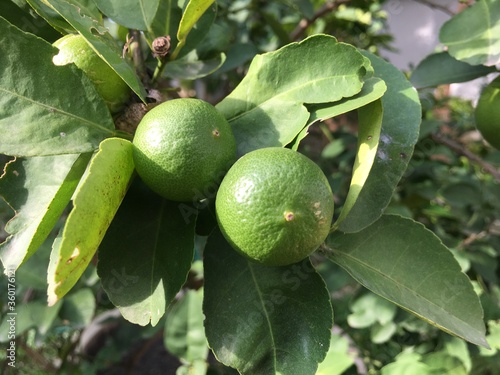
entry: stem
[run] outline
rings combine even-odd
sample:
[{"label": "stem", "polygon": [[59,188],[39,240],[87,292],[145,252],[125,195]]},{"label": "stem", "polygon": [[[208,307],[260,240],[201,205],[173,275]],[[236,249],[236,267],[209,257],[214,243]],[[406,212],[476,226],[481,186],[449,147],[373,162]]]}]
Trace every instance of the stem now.
[{"label": "stem", "polygon": [[151,82],[153,84],[161,77],[166,66],[166,63],[168,59],[165,57],[161,58],[157,58],[158,62],[158,63],[155,69]]},{"label": "stem", "polygon": [[439,10],[444,13],[450,16],[454,16],[456,14],[455,13],[445,6],[437,4],[434,3],[428,0],[416,0],[416,2],[420,3],[433,9]]},{"label": "stem", "polygon": [[491,164],[483,160],[479,157],[454,140],[447,138],[440,134],[432,134],[431,136],[434,141],[441,144],[446,146],[456,153],[463,156],[480,166],[483,170],[492,175],[493,178],[498,182],[500,182],[500,170]]},{"label": "stem", "polygon": [[147,81],[148,77],[147,76],[147,72],[145,64],[140,41],[142,36],[138,30],[131,30],[131,39],[129,47],[132,53],[132,58],[137,72],[142,82]]},{"label": "stem", "polygon": [[309,26],[313,24],[316,20],[330,13],[336,9],[339,5],[350,2],[350,0],[336,0],[338,1],[329,2],[324,5],[315,13],[311,19],[303,18],[291,34],[290,39],[296,41],[300,39]]}]

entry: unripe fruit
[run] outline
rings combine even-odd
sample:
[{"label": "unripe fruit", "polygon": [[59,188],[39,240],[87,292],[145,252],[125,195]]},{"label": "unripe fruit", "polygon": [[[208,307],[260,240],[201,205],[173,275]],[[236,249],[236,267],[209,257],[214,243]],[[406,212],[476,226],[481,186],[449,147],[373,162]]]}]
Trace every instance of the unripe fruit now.
[{"label": "unripe fruit", "polygon": [[138,174],[149,187],[161,196],[174,201],[190,201],[194,203],[203,198],[214,198],[218,187],[226,171],[230,168],[236,157],[236,143],[230,125],[220,112],[212,105],[199,99],[185,98],[169,100],[155,107],[145,115],[139,124],[133,140],[134,150],[133,156]]},{"label": "unripe fruit", "polygon": [[60,66],[73,63],[85,73],[90,79],[112,113],[117,113],[128,99],[131,91],[127,84],[121,78],[105,61],[101,59],[81,34],[69,34],[56,41],[53,45],[59,49],[59,53],[53,57],[53,63]]},{"label": "unripe fruit", "polygon": [[307,257],[323,243],[330,230],[334,207],[333,195],[328,180],[317,164],[300,153],[286,148],[273,147],[255,150],[241,157],[230,169],[222,182],[216,197],[216,214],[221,231],[230,244],[243,255],[264,265],[281,266],[295,263]]},{"label": "unripe fruit", "polygon": [[482,135],[484,139],[494,147],[500,150],[500,76],[494,80],[482,91],[475,110],[476,126],[479,131]]}]

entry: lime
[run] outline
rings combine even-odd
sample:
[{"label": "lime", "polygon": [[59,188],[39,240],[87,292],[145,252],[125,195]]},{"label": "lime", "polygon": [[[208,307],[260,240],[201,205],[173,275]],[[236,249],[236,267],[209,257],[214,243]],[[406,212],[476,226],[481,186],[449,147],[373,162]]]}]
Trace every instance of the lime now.
[{"label": "lime", "polygon": [[500,150],[500,76],[494,80],[482,91],[475,110],[476,126],[482,135],[484,139],[494,147]]},{"label": "lime", "polygon": [[78,34],[69,34],[56,41],[53,45],[59,49],[59,53],[53,57],[54,64],[59,66],[73,63],[85,73],[93,83],[96,88],[97,92],[101,95],[111,112],[115,113],[119,111],[130,96],[130,90],[128,86],[116,72],[102,59],[96,53],[82,35]]},{"label": "lime", "polygon": [[155,107],[146,114],[139,124],[133,140],[134,148],[134,159],[138,174],[149,187],[160,195],[168,199],[178,201],[196,201],[206,198],[214,198],[218,187],[225,173],[234,161],[236,152],[236,143],[230,125],[223,116],[214,106],[202,100],[190,98],[183,98],[170,100]]},{"label": "lime", "polygon": [[230,244],[242,254],[265,265],[277,266],[295,263],[305,258],[318,248],[328,235],[333,215],[334,205],[333,196],[328,180],[316,163],[298,152],[286,148],[273,147],[255,150],[241,157],[231,168],[223,179],[216,197],[216,214],[221,231]]}]

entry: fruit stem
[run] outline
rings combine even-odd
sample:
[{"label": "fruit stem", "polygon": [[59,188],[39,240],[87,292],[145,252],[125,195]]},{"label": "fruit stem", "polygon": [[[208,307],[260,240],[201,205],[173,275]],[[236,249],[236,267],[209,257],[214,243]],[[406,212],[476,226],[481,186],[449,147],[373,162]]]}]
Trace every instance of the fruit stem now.
[{"label": "fruit stem", "polygon": [[[157,58],[158,63],[153,74],[151,81],[151,83],[155,83],[162,74],[165,68],[167,60],[169,60],[168,55],[170,51],[170,45],[171,38],[168,34],[167,36],[158,37],[153,41],[152,46],[153,52],[153,56]],[[172,57],[169,58],[172,59]]]},{"label": "fruit stem", "polygon": [[161,77],[165,68],[167,64],[168,59],[165,55],[165,57],[159,57],[157,58],[158,62],[152,77],[151,82],[153,84]]}]

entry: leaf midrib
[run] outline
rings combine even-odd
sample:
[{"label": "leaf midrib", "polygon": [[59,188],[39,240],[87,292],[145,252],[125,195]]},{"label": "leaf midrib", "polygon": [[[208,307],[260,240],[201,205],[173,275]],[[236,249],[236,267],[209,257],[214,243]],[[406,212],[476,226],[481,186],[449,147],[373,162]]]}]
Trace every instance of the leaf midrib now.
[{"label": "leaf midrib", "polygon": [[46,104],[18,94],[18,93],[13,92],[0,87],[0,91],[2,91],[6,93],[19,98],[22,100],[28,101],[34,105],[36,105],[46,109],[50,112],[55,112],[73,119],[75,119],[91,126],[111,135],[115,134],[114,130],[110,129],[81,117],[77,116],[73,114],[51,106]]},{"label": "leaf midrib", "polygon": [[159,239],[160,235],[159,235],[163,220],[163,213],[165,209],[165,201],[166,200],[162,199],[161,206],[158,212],[158,216],[156,233],[154,241],[153,252],[151,259],[151,267],[150,286],[149,299],[148,297],[150,315],[149,318],[150,322],[152,321],[154,304],[152,296],[154,295],[155,288],[153,284],[155,271],[155,266],[156,254],[158,249],[159,243]]},{"label": "leaf midrib", "polygon": [[[477,329],[473,327],[469,324],[460,318],[450,313],[442,307],[413,290],[409,288],[406,284],[402,284],[398,282],[393,278],[381,272],[375,268],[350,255],[350,253],[341,252],[335,249],[332,249],[334,253],[340,254],[340,257],[346,257],[374,272],[386,279],[392,282],[403,289],[413,293],[417,296],[431,305],[436,307],[447,315],[463,323],[478,333]],[[400,305],[400,304],[386,297],[384,297],[397,305],[408,309],[408,307]],[[435,322],[433,322],[437,325],[441,326],[442,325]],[[412,309],[410,311],[418,313]]]},{"label": "leaf midrib", "polygon": [[276,357],[277,359],[277,348],[271,323],[269,315],[264,303],[263,302],[263,297],[253,269],[253,266],[248,261],[248,267],[258,295],[260,304],[261,304],[268,327],[272,344],[273,354],[273,369],[276,370],[277,368]]}]

